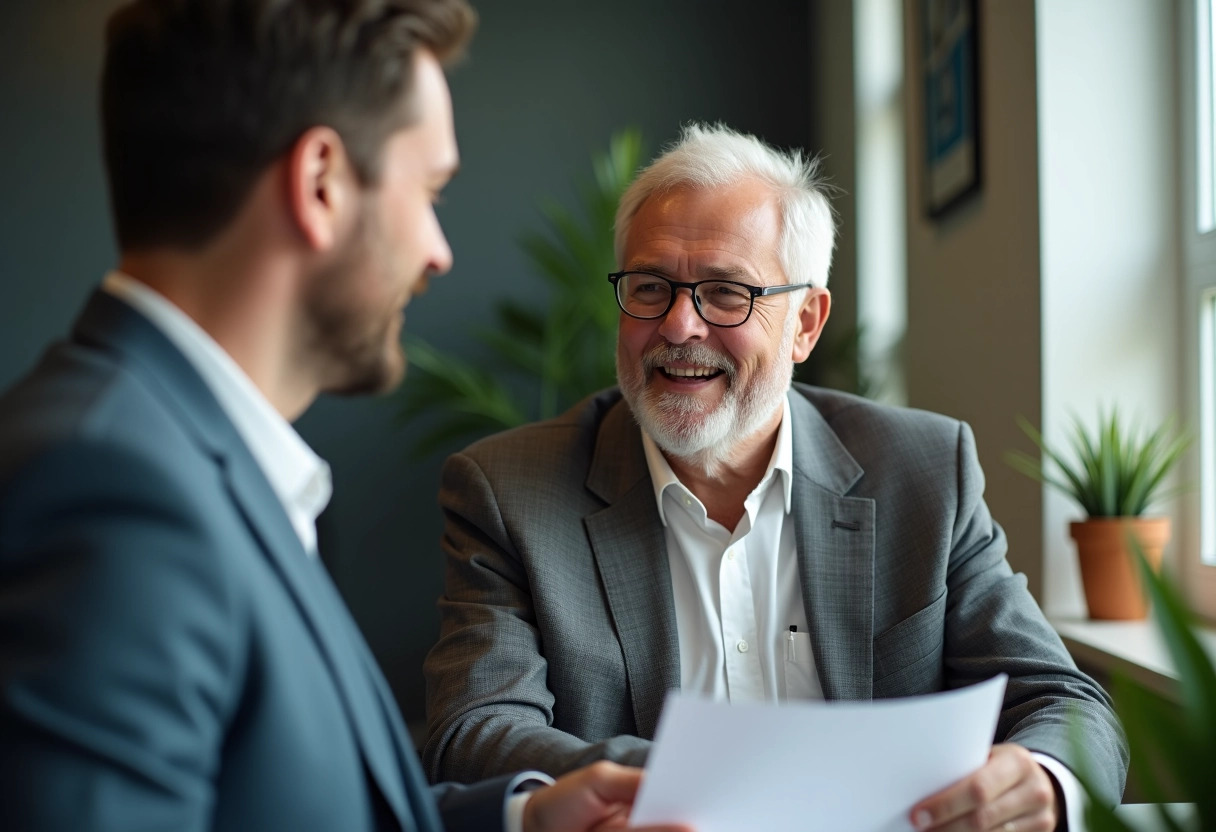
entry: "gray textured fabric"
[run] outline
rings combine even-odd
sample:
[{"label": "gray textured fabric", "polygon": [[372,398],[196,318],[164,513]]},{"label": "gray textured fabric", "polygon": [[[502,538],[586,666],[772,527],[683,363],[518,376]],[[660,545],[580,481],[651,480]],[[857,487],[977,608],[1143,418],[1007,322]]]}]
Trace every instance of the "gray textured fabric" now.
[{"label": "gray textured fabric", "polygon": [[[490,437],[447,460],[439,498],[445,515],[446,588],[440,601],[441,637],[426,660],[429,732],[423,757],[430,777],[464,781],[525,767],[559,774],[600,758],[641,765],[645,759],[666,691],[681,684],[677,633],[665,544],[637,426],[617,390],[590,398],[561,417]],[[1091,757],[1091,774],[1112,804],[1122,795],[1127,749],[1107,695],[1075,665],[1006,557],[1006,538],[982,501],[983,481],[970,429],[962,422],[920,411],[887,407],[843,394],[796,384],[790,395],[794,432],[794,519],[803,597],[819,676],[827,699],[878,699],[963,687],[1004,671],[1010,678],[995,739],[1020,743],[1076,767],[1066,721],[1075,713]]]}]

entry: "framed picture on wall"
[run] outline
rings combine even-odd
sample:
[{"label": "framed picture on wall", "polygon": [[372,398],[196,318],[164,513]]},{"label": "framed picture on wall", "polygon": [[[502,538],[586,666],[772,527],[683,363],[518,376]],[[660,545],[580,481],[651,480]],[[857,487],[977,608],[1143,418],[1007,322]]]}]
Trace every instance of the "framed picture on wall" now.
[{"label": "framed picture on wall", "polygon": [[923,64],[927,170],[925,180],[928,214],[937,218],[980,187],[981,146],[979,132],[978,56],[976,26],[977,0],[921,0],[921,26],[923,34],[922,60]]}]

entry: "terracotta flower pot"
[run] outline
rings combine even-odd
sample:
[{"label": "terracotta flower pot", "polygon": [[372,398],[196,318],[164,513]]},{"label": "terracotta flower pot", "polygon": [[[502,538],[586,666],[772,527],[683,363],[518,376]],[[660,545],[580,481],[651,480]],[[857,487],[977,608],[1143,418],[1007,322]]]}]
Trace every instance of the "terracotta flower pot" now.
[{"label": "terracotta flower pot", "polygon": [[1170,538],[1170,522],[1168,517],[1118,517],[1114,518],[1094,518],[1070,524],[1070,534],[1077,546],[1082,579],[1090,618],[1110,620],[1137,620],[1146,618],[1148,611],[1147,597],[1135,569],[1127,539],[1129,533],[1138,540],[1146,558],[1155,571],[1159,571],[1164,547]]}]

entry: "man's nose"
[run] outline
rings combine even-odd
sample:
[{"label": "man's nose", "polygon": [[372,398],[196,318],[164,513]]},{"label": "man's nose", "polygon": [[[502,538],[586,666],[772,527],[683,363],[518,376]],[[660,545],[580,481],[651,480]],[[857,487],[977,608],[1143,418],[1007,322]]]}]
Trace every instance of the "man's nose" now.
[{"label": "man's nose", "polygon": [[703,340],[707,333],[708,326],[697,310],[691,289],[682,288],[677,290],[671,307],[664,316],[659,332],[669,343],[678,344],[696,340]]},{"label": "man's nose", "polygon": [[453,254],[449,243],[441,228],[438,234],[438,239],[434,248],[428,270],[431,274],[438,275],[446,274],[451,268],[453,264]]}]

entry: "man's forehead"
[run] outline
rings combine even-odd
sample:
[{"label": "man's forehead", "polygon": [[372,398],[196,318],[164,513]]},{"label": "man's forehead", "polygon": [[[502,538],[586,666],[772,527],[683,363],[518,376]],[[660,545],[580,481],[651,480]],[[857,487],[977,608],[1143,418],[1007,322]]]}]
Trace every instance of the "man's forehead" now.
[{"label": "man's forehead", "polygon": [[425,176],[437,178],[453,176],[459,165],[459,156],[456,143],[450,93],[443,70],[433,55],[428,50],[420,50],[415,56],[415,70],[412,89],[409,94],[415,111],[415,119],[401,130],[397,138],[405,144],[412,146],[418,154],[416,160]]},{"label": "man's forehead", "polygon": [[695,272],[705,278],[754,276],[756,268],[769,268],[768,258],[775,256],[780,230],[780,213],[774,190],[762,183],[747,181],[719,188],[682,186],[654,194],[640,206],[629,231],[625,247],[625,266],[632,269],[664,272],[678,270]]}]

